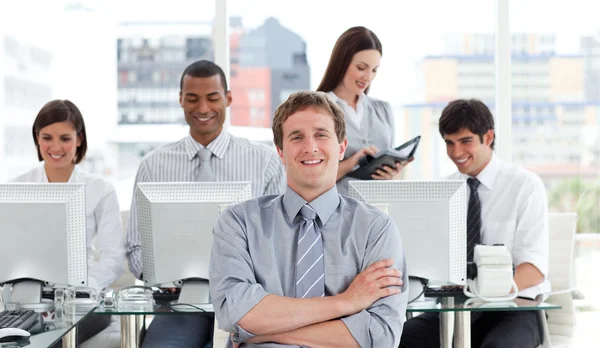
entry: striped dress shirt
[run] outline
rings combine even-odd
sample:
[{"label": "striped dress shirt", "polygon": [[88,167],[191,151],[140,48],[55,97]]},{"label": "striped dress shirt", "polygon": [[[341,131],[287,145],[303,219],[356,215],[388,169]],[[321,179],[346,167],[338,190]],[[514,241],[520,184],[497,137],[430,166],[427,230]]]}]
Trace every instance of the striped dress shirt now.
[{"label": "striped dress shirt", "polygon": [[[266,147],[232,135],[223,130],[207,147],[214,155],[210,160],[212,171],[217,182],[233,181],[250,181],[252,185],[252,196],[256,197],[264,195],[281,194],[285,191],[286,183],[284,169],[282,164],[275,151],[271,151]],[[137,208],[137,201],[135,191],[138,182],[193,182],[198,177],[201,159],[196,155],[203,146],[189,135],[180,141],[165,145],[151,152],[141,161],[135,181],[126,240],[126,248],[129,267],[132,273],[139,279],[142,272],[141,247],[141,240],[138,223]]]}]

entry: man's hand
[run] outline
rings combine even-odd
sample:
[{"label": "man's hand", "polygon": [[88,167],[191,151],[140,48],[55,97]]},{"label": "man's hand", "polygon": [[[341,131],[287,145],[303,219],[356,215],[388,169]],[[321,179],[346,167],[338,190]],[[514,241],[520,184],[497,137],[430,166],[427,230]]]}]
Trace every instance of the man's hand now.
[{"label": "man's hand", "polygon": [[231,332],[230,337],[232,344],[233,348],[238,348],[240,347],[240,343],[236,342],[233,340],[234,334],[232,333]]},{"label": "man's hand", "polygon": [[403,283],[401,278],[403,273],[398,270],[390,267],[395,262],[391,259],[386,259],[374,263],[368,267],[362,272],[356,276],[346,291],[339,295],[345,301],[347,305],[353,308],[352,312],[357,313],[367,308],[379,299],[385,297],[396,294],[401,292],[401,290],[391,286],[401,286]]}]

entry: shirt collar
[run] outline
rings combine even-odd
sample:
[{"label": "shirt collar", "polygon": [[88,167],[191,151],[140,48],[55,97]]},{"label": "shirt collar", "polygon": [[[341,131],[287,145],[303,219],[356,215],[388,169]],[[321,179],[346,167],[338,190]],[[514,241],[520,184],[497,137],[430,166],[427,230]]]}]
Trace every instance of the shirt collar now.
[{"label": "shirt collar", "polygon": [[[325,225],[334,212],[340,204],[340,198],[335,184],[334,186],[311,202],[308,202],[316,212],[318,217],[321,221],[322,225]],[[289,220],[293,222],[300,210],[307,202],[299,195],[288,186],[287,186],[286,191],[283,197],[283,205],[286,213],[287,213]]]},{"label": "shirt collar", "polygon": [[500,168],[500,161],[492,151],[492,156],[489,163],[486,166],[477,176],[477,178],[481,183],[485,187],[491,191],[498,175]]},{"label": "shirt collar", "polygon": [[[489,190],[492,190],[494,184],[499,173],[501,164],[499,159],[492,150],[492,156],[489,163],[485,167],[476,177],[480,182],[483,186]],[[469,178],[470,176],[461,173],[461,177],[465,179]]]},{"label": "shirt collar", "polygon": [[[327,93],[327,94],[333,102],[338,103],[342,103],[347,106],[348,106],[347,102],[344,100],[340,98],[332,91],[328,92]],[[357,102],[357,106],[360,104],[366,104],[367,101],[366,96],[364,93],[361,93]]]},{"label": "shirt collar", "polygon": [[[222,159],[224,156],[228,146],[231,137],[229,133],[223,130],[213,141],[206,146],[217,158]],[[189,134],[184,141],[187,154],[190,161],[195,157],[200,149],[205,147],[198,142]]]},{"label": "shirt collar", "polygon": [[[77,164],[74,168],[72,173],[67,182],[67,183],[71,183],[78,182],[77,177],[79,173]],[[44,183],[49,183],[49,180],[46,173],[45,168],[43,163],[42,162],[41,171],[41,182]]]}]

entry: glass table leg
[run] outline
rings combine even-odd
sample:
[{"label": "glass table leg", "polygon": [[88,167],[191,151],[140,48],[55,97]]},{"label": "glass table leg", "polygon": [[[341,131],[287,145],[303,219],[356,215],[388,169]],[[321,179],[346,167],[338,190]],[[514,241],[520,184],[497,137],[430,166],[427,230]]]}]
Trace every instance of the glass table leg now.
[{"label": "glass table leg", "polygon": [[77,344],[77,326],[74,326],[70,331],[63,336],[62,341],[62,348],[76,348]]},{"label": "glass table leg", "polygon": [[454,326],[453,324],[454,318],[454,314],[451,312],[439,312],[439,321],[440,327],[439,331],[440,337],[440,348],[452,348],[452,339]]},{"label": "glass table leg", "polygon": [[471,313],[468,311],[455,311],[454,332],[454,348],[471,348]]},{"label": "glass table leg", "polygon": [[144,322],[144,315],[122,315],[121,318],[121,348],[136,348],[140,346],[141,340],[141,333],[143,328]]}]

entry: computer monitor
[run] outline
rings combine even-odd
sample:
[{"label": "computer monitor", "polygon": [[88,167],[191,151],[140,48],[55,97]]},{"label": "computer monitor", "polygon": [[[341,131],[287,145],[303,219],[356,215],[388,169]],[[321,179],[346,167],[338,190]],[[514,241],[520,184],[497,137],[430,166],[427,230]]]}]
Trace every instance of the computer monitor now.
[{"label": "computer monitor", "polygon": [[161,183],[138,183],[136,191],[138,208],[139,227],[141,235],[143,271],[143,279],[146,285],[155,286],[170,282],[181,282],[182,286],[178,302],[197,305],[209,303],[209,264],[213,238],[212,231],[219,214],[228,206],[251,198],[251,182],[163,182]]},{"label": "computer monitor", "polygon": [[35,308],[41,301],[42,285],[47,285],[56,287],[77,286],[87,286],[86,230],[85,215],[85,184],[51,183],[9,183],[0,185],[0,242],[3,246],[0,251],[0,284],[12,283],[11,302],[20,303],[22,308]]},{"label": "computer monitor", "polygon": [[389,215],[394,219],[400,233],[405,253],[409,276],[427,279],[440,283],[462,285],[466,284],[466,239],[467,195],[466,180],[420,181],[398,180],[349,181],[349,195],[363,202],[388,204]]}]

